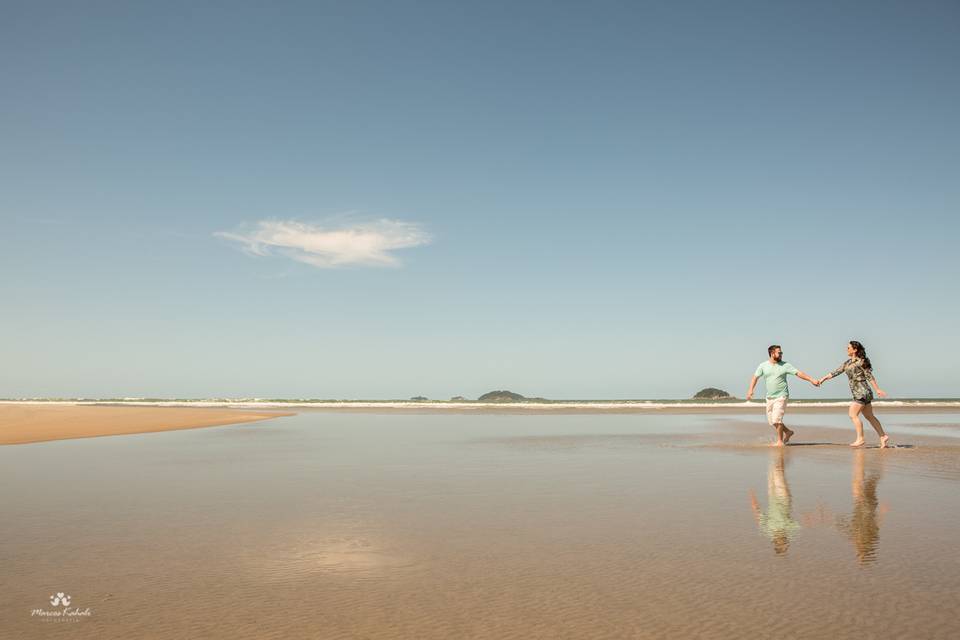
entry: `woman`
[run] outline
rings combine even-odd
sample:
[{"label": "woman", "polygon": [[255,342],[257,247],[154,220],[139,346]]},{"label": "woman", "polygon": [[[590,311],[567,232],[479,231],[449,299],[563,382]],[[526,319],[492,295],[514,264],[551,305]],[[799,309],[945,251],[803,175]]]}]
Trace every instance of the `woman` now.
[{"label": "woman", "polygon": [[872,406],[873,392],[870,387],[871,383],[880,398],[886,397],[886,393],[880,389],[872,371],[872,366],[864,347],[860,342],[850,341],[847,346],[848,359],[839,367],[819,380],[819,384],[843,373],[847,373],[850,388],[853,398],[849,411],[849,416],[856,430],[857,438],[850,446],[857,447],[864,445],[863,425],[860,416],[861,412],[865,416],[880,437],[880,448],[886,448],[890,437],[885,434],[881,424],[874,414]]}]

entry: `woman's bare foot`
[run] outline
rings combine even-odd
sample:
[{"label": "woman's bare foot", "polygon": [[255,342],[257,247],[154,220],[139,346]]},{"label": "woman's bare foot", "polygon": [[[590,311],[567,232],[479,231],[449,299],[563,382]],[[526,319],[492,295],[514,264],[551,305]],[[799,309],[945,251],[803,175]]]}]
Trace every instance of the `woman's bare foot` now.
[{"label": "woman's bare foot", "polygon": [[783,441],[784,445],[788,443],[793,435],[794,435],[794,431],[791,430],[785,427],[784,428],[784,432]]},{"label": "woman's bare foot", "polygon": [[855,441],[848,446],[853,447],[858,447],[863,446],[865,441],[861,438]]},{"label": "woman's bare foot", "polygon": [[776,442],[771,444],[770,446],[775,447],[783,447],[785,443],[783,442],[785,441],[777,440]]},{"label": "woman's bare foot", "polygon": [[887,448],[888,446],[889,439],[889,435],[885,435],[880,438],[880,448]]}]

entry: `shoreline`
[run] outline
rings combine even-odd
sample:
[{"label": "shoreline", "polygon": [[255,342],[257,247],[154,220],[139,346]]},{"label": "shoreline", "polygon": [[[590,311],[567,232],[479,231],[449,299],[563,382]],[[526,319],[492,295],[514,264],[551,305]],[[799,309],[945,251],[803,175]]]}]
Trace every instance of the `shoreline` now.
[{"label": "shoreline", "polygon": [[[391,415],[703,415],[733,416],[763,414],[764,401],[724,403],[656,402],[458,403],[442,402],[238,402],[222,401],[112,402],[90,401],[0,401],[0,446],[46,442],[71,439],[150,433],[248,423],[304,413],[357,413]],[[960,401],[882,401],[873,403],[881,413],[896,414],[916,413],[923,414],[960,413]],[[846,414],[849,402],[808,402],[791,403],[791,414]]]},{"label": "shoreline", "polygon": [[[497,413],[522,414],[578,414],[657,413],[661,414],[706,413],[730,414],[764,412],[765,400],[716,402],[676,401],[573,401],[496,403],[431,401],[267,401],[226,399],[222,400],[158,400],[154,401],[78,400],[0,400],[0,410],[7,406],[36,407],[93,407],[213,410],[248,411],[305,410],[341,412],[482,414]],[[877,410],[894,413],[916,412],[923,413],[960,412],[960,400],[878,400],[872,404]],[[846,412],[851,400],[795,400],[788,405],[791,412],[820,413]]]},{"label": "shoreline", "polygon": [[[652,406],[620,405],[571,405],[549,404],[534,405],[508,404],[491,404],[467,406],[417,405],[393,405],[385,406],[377,404],[361,405],[351,403],[340,405],[295,405],[299,412],[357,413],[409,415],[413,414],[482,415],[690,415],[706,414],[727,415],[749,415],[766,413],[764,403],[741,403],[733,405],[662,405]],[[927,413],[931,414],[960,413],[960,404],[888,405],[873,405],[883,413]],[[790,404],[789,413],[816,414],[847,414],[849,402],[829,404]]]},{"label": "shoreline", "polygon": [[291,412],[256,412],[200,407],[120,406],[91,405],[72,403],[2,403],[0,407],[0,446],[37,443],[73,439],[149,433],[239,424],[295,415]]}]

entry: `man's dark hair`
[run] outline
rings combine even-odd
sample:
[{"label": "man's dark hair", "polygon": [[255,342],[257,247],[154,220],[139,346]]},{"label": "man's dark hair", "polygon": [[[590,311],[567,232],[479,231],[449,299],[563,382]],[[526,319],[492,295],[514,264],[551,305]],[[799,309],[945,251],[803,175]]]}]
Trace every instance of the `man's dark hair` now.
[{"label": "man's dark hair", "polygon": [[782,348],[780,347],[782,346],[778,345],[775,344],[768,347],[768,356],[772,356],[774,350]]}]

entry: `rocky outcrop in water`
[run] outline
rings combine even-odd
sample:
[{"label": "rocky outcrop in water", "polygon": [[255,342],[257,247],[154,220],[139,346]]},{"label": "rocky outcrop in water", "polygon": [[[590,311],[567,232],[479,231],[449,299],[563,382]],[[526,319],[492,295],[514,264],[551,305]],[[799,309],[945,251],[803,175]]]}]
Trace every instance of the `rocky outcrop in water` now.
[{"label": "rocky outcrop in water", "polygon": [[692,399],[718,400],[723,399],[730,399],[734,397],[725,391],[716,388],[708,387],[696,393]]}]

